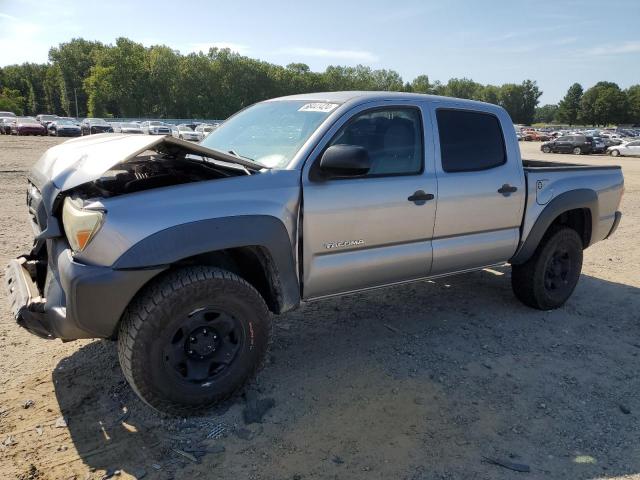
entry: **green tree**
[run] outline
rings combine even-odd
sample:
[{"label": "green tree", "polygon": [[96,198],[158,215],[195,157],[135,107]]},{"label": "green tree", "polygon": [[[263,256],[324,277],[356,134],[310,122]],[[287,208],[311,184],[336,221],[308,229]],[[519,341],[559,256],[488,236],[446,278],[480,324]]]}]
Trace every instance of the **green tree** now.
[{"label": "green tree", "polygon": [[433,93],[432,86],[427,75],[418,75],[410,84],[410,91],[417,93],[429,94]]},{"label": "green tree", "polygon": [[617,84],[603,81],[598,83],[584,93],[580,103],[580,118],[584,123],[592,125],[607,125],[615,123],[624,123],[628,114],[628,108],[627,97]]},{"label": "green tree", "polygon": [[444,90],[446,96],[467,99],[480,99],[483,86],[470,79],[464,78],[459,79],[457,78],[452,78],[447,83]]},{"label": "green tree", "polygon": [[629,87],[625,92],[627,97],[628,107],[628,116],[627,121],[633,124],[640,124],[640,84]]},{"label": "green tree", "polygon": [[540,107],[536,107],[535,111],[534,120],[535,123],[553,123],[558,113],[559,105],[548,104]]},{"label": "green tree", "polygon": [[492,85],[486,85],[481,89],[480,96],[480,100],[489,103],[496,104],[500,104],[500,88],[496,86]]},{"label": "green tree", "polygon": [[514,84],[504,84],[500,90],[500,105],[508,111],[514,123],[523,124],[531,124],[534,120],[536,106],[542,93],[537,86],[536,82],[528,80],[524,80],[520,85]]},{"label": "green tree", "polygon": [[19,90],[12,90],[5,87],[0,92],[0,111],[9,111],[14,113],[17,115],[23,115],[23,110],[24,98],[20,94]]},{"label": "green tree", "polygon": [[105,47],[102,43],[94,41],[88,41],[81,38],[75,38],[68,42],[60,44],[58,47],[54,47],[49,50],[49,59],[51,63],[59,68],[63,79],[66,99],[66,104],[69,105],[69,114],[76,115],[75,97],[78,101],[77,109],[79,116],[86,116],[87,112],[87,107],[88,95],[84,90],[84,83],[90,73],[90,69],[96,64],[97,56]]},{"label": "green tree", "polygon": [[557,117],[558,121],[572,125],[576,124],[579,118],[581,106],[581,101],[583,94],[583,88],[579,83],[575,83],[570,86],[564,98],[558,103],[558,112]]}]

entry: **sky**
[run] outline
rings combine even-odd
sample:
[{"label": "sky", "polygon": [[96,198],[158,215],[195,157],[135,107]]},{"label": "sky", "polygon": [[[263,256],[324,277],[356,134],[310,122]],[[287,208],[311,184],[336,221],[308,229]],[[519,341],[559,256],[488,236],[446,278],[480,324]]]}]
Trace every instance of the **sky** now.
[{"label": "sky", "polygon": [[227,47],[244,55],[283,65],[301,61],[320,72],[330,65],[363,65],[396,70],[407,82],[421,74],[444,82],[453,77],[467,77],[481,83],[501,84],[529,79],[536,80],[543,93],[541,104],[558,102],[572,83],[579,82],[587,89],[601,79],[616,82],[623,88],[640,82],[640,0],[538,0],[531,2],[512,0],[412,0],[324,1],[316,2],[273,0],[188,1],[140,0],[130,1],[0,0],[0,66],[25,62],[46,62],[49,48],[76,37],[111,43],[122,35],[145,45],[164,44],[183,53],[202,50],[206,52],[210,46]]}]

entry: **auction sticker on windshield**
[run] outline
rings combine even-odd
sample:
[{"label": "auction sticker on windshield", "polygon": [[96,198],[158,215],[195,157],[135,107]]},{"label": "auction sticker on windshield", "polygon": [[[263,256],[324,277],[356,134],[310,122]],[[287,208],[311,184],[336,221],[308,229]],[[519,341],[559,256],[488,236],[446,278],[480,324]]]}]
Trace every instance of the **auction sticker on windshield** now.
[{"label": "auction sticker on windshield", "polygon": [[324,102],[320,103],[309,103],[302,106],[298,111],[319,112],[330,112],[336,108],[339,104],[331,103],[327,103]]}]

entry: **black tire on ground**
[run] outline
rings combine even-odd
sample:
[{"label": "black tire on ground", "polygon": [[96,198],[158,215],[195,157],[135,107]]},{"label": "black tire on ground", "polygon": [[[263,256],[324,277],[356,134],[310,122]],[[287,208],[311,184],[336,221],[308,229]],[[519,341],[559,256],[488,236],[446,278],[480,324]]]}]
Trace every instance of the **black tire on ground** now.
[{"label": "black tire on ground", "polygon": [[233,273],[213,267],[198,266],[185,268],[169,272],[151,283],[134,299],[125,312],[119,332],[118,344],[119,360],[125,376],[132,388],[144,402],[162,413],[181,415],[194,414],[229,398],[241,390],[263,365],[271,338],[271,316],[261,295],[247,282]]},{"label": "black tire on ground", "polygon": [[610,154],[613,157],[618,157],[620,154],[619,150],[615,149],[611,151]]},{"label": "black tire on ground", "polygon": [[548,146],[543,146],[542,149],[543,152],[546,153],[551,153],[551,148]]},{"label": "black tire on ground", "polygon": [[581,238],[575,230],[567,227],[560,227],[553,229],[544,236],[533,256],[524,265],[513,265],[511,281],[513,291],[516,297],[526,305],[541,310],[549,310],[557,308],[563,305],[571,295],[580,277],[583,258],[583,246]]},{"label": "black tire on ground", "polygon": [[581,148],[579,147],[575,147],[572,152],[576,155],[581,155],[583,153]]}]

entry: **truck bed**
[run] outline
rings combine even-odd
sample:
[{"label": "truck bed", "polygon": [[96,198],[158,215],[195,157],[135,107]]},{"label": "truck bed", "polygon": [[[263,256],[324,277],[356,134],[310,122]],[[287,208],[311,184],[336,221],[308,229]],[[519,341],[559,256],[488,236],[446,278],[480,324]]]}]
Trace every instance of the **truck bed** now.
[{"label": "truck bed", "polygon": [[522,238],[527,238],[537,218],[550,202],[564,193],[579,190],[590,190],[596,192],[598,205],[597,218],[592,218],[593,226],[592,241],[599,241],[606,237],[613,224],[622,193],[624,182],[620,166],[612,165],[594,166],[590,165],[522,159],[527,195],[522,231]]}]

